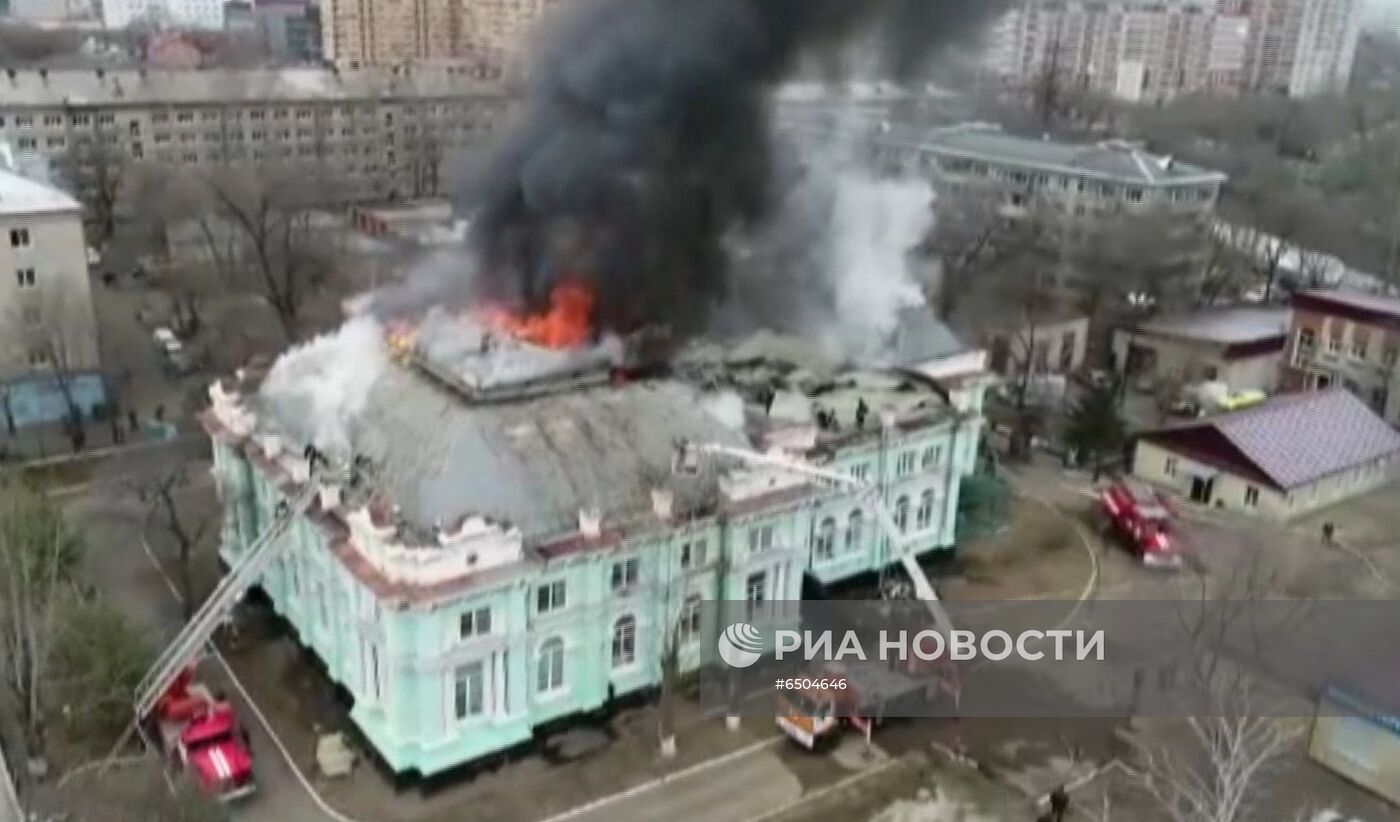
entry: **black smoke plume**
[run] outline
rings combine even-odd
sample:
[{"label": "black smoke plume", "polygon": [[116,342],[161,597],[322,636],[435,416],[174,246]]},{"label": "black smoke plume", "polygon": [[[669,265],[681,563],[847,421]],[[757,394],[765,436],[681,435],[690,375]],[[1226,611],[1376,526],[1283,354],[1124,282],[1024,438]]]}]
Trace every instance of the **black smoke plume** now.
[{"label": "black smoke plume", "polygon": [[598,292],[599,325],[624,331],[643,322],[664,321],[681,333],[696,329],[728,290],[724,237],[759,226],[773,205],[768,93],[805,58],[825,59],[856,42],[876,44],[887,78],[906,75],[937,47],[974,33],[994,12],[997,0],[564,0],[556,26],[539,44],[520,121],[507,133],[483,171],[462,188],[457,207],[471,222],[469,239],[479,266],[473,285],[490,297],[532,310],[546,304],[552,287],[565,277],[587,280]]}]

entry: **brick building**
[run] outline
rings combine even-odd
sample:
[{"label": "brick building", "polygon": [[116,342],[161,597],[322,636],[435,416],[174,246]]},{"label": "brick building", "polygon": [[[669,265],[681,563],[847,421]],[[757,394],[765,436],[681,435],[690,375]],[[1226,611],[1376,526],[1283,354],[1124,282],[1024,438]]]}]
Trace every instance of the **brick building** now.
[{"label": "brick building", "polygon": [[1314,290],[1295,294],[1292,301],[1292,318],[1283,374],[1285,387],[1318,389],[1339,386],[1347,388],[1393,425],[1400,424],[1400,324],[1400,299],[1339,290]]}]

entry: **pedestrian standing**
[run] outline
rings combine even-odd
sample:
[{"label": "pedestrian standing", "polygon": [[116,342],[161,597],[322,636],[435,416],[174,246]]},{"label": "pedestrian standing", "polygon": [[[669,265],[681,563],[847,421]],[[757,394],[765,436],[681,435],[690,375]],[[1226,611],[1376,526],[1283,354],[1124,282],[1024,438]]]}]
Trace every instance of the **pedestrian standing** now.
[{"label": "pedestrian standing", "polygon": [[1326,521],[1322,527],[1323,543],[1329,547],[1335,545],[1335,525],[1330,521]]},{"label": "pedestrian standing", "polygon": [[1064,822],[1069,807],[1070,799],[1064,785],[1058,785],[1049,795],[1052,822]]}]

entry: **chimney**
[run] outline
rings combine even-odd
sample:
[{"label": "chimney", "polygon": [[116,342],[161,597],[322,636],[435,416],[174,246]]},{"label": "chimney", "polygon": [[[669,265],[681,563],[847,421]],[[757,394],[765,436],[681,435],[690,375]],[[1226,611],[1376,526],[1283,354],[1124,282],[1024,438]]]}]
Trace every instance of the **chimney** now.
[{"label": "chimney", "polygon": [[670,522],[673,516],[674,502],[674,493],[671,489],[661,488],[651,490],[651,500],[654,513],[660,519],[666,522]]},{"label": "chimney", "polygon": [[602,532],[601,523],[601,512],[596,509],[579,509],[578,514],[578,522],[579,530],[584,537],[591,540],[599,538]]},{"label": "chimney", "polygon": [[329,511],[340,507],[342,497],[340,485],[334,484],[323,484],[319,490],[319,500],[320,506],[323,511]]},{"label": "chimney", "polygon": [[898,421],[898,415],[893,409],[885,409],[880,412],[880,416],[882,427],[888,429],[895,427]]},{"label": "chimney", "polygon": [[267,456],[274,459],[278,457],[282,452],[282,441],[280,437],[274,434],[268,434],[264,436],[262,445]]}]

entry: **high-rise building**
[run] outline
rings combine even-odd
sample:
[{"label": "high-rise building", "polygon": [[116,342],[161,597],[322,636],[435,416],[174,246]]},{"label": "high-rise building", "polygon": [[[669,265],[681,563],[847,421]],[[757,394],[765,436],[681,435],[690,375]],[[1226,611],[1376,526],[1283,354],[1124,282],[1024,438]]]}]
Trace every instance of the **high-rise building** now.
[{"label": "high-rise building", "polygon": [[324,0],[321,17],[323,49],[326,58],[346,67],[427,60],[484,59],[499,65],[512,64],[521,54],[528,30],[554,0]]},{"label": "high-rise building", "polygon": [[1048,81],[1136,102],[1161,102],[1182,93],[1263,91],[1303,96],[1344,89],[1349,79],[1361,23],[1358,0],[1024,0],[999,22],[993,55],[995,71],[1010,85],[1031,88]]},{"label": "high-rise building", "polygon": [[101,14],[103,26],[110,29],[121,29],[136,23],[151,23],[173,27],[206,30],[222,30],[224,26],[224,0],[101,0]]}]

